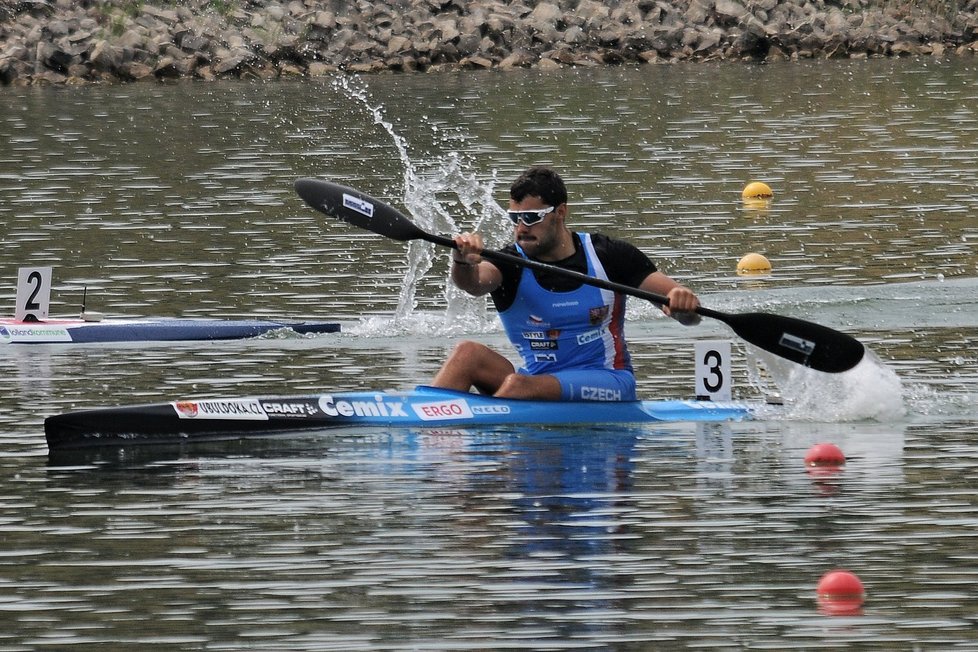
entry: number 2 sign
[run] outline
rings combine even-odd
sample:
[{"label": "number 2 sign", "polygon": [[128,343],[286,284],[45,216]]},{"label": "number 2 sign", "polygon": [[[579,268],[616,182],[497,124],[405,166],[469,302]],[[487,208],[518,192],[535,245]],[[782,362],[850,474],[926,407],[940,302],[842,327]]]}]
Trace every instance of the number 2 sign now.
[{"label": "number 2 sign", "polygon": [[731,388],[732,382],[730,368],[730,351],[731,347],[729,341],[696,341],[695,346],[695,390],[697,398],[704,398],[715,401],[731,401]]},{"label": "number 2 sign", "polygon": [[19,268],[18,273],[15,312],[14,319],[21,321],[37,321],[47,318],[49,309],[52,277],[52,267],[37,267],[35,268]]}]

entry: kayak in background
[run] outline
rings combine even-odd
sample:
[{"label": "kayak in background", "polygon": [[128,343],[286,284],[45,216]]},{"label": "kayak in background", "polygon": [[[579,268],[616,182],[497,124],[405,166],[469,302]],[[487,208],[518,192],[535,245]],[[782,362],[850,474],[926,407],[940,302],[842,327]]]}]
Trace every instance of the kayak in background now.
[{"label": "kayak in background", "polygon": [[630,401],[547,401],[504,399],[419,385],[412,391],[392,392],[375,391],[339,392],[303,396],[193,399],[141,405],[89,409],[50,416],[43,422],[49,451],[98,446],[120,446],[238,439],[341,428],[374,427],[469,427],[545,425],[556,426],[696,421],[749,421],[760,406],[745,402],[681,400]]},{"label": "kayak in background", "polygon": [[221,340],[250,338],[281,329],[287,329],[299,334],[337,333],[340,329],[339,323],[315,321],[287,321],[256,319],[227,320],[212,318],[138,318],[104,319],[100,313],[86,312],[84,294],[80,318],[48,318],[53,267],[26,267],[19,269],[14,318],[0,318],[0,344],[33,344]]},{"label": "kayak in background", "polygon": [[240,320],[228,320],[204,318],[156,318],[106,319],[99,321],[89,321],[82,319],[46,319],[42,321],[26,321],[4,318],[0,320],[0,344],[35,344],[175,341],[208,340],[229,340],[256,337],[276,330],[287,329],[299,334],[333,333],[340,331],[340,324],[332,322],[304,321],[294,322],[252,319]]}]

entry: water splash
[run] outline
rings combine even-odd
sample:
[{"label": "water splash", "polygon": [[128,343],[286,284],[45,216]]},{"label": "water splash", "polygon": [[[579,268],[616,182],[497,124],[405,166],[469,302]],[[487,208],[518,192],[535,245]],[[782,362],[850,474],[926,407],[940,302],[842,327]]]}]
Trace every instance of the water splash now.
[{"label": "water splash", "polygon": [[[455,233],[463,230],[451,213],[451,208],[459,208],[471,218],[471,225],[464,230],[478,230],[484,233],[489,247],[498,247],[507,233],[503,211],[493,197],[497,180],[495,170],[488,179],[480,179],[467,162],[458,152],[450,152],[435,161],[417,160],[410,154],[408,142],[385,116],[382,106],[372,101],[366,83],[359,77],[342,76],[333,80],[333,85],[369,112],[375,123],[389,135],[398,154],[403,171],[403,203],[415,223],[423,230],[436,233]],[[416,240],[408,243],[405,278],[393,316],[389,319],[374,317],[363,321],[354,331],[360,335],[388,335],[406,333],[416,333],[432,335],[451,335],[475,331],[480,332],[499,329],[494,316],[490,315],[485,298],[473,298],[455,287],[448,277],[447,265],[445,273],[444,294],[446,309],[440,314],[418,312],[417,290],[419,282],[434,266],[438,258],[433,244]]]},{"label": "water splash", "polygon": [[902,383],[894,371],[888,367],[868,348],[863,359],[856,367],[844,373],[830,374],[804,367],[748,345],[748,374],[750,382],[770,396],[772,385],[776,387],[785,406],[785,416],[790,419],[811,421],[838,422],[873,420],[883,422],[901,419],[907,414]]},{"label": "water splash", "polygon": [[912,412],[916,420],[940,419],[965,415],[966,419],[970,417],[978,400],[978,394],[965,390],[959,392],[939,389],[927,384],[916,384],[908,387],[906,397]]}]

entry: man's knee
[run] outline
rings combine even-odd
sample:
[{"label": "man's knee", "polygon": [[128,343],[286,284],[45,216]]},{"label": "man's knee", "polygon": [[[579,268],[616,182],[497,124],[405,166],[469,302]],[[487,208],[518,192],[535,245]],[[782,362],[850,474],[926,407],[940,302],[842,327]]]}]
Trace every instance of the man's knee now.
[{"label": "man's knee", "polygon": [[556,400],[560,399],[562,393],[560,383],[555,377],[548,375],[530,375],[514,372],[506,376],[495,395],[501,397],[510,398]]},{"label": "man's knee", "polygon": [[485,345],[474,341],[464,340],[457,343],[454,348],[452,353],[452,357],[462,360],[471,361],[483,358],[489,350]]},{"label": "man's knee", "polygon": [[500,386],[499,391],[500,394],[506,396],[518,394],[520,389],[524,387],[523,381],[526,377],[523,375],[515,372],[509,374],[504,377]]}]

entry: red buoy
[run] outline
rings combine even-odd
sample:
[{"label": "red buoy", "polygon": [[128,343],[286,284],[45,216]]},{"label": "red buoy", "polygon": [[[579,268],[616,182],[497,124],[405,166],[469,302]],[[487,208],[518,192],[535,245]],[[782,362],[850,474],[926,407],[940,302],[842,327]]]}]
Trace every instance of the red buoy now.
[{"label": "red buoy", "polygon": [[839,447],[831,443],[820,443],[812,446],[808,451],[804,459],[806,467],[825,467],[823,466],[836,467],[841,466],[845,464],[845,456]]},{"label": "red buoy", "polygon": [[853,573],[843,570],[834,570],[824,574],[817,585],[817,597],[820,610],[827,615],[859,615],[865,598],[864,588],[860,579]]}]

